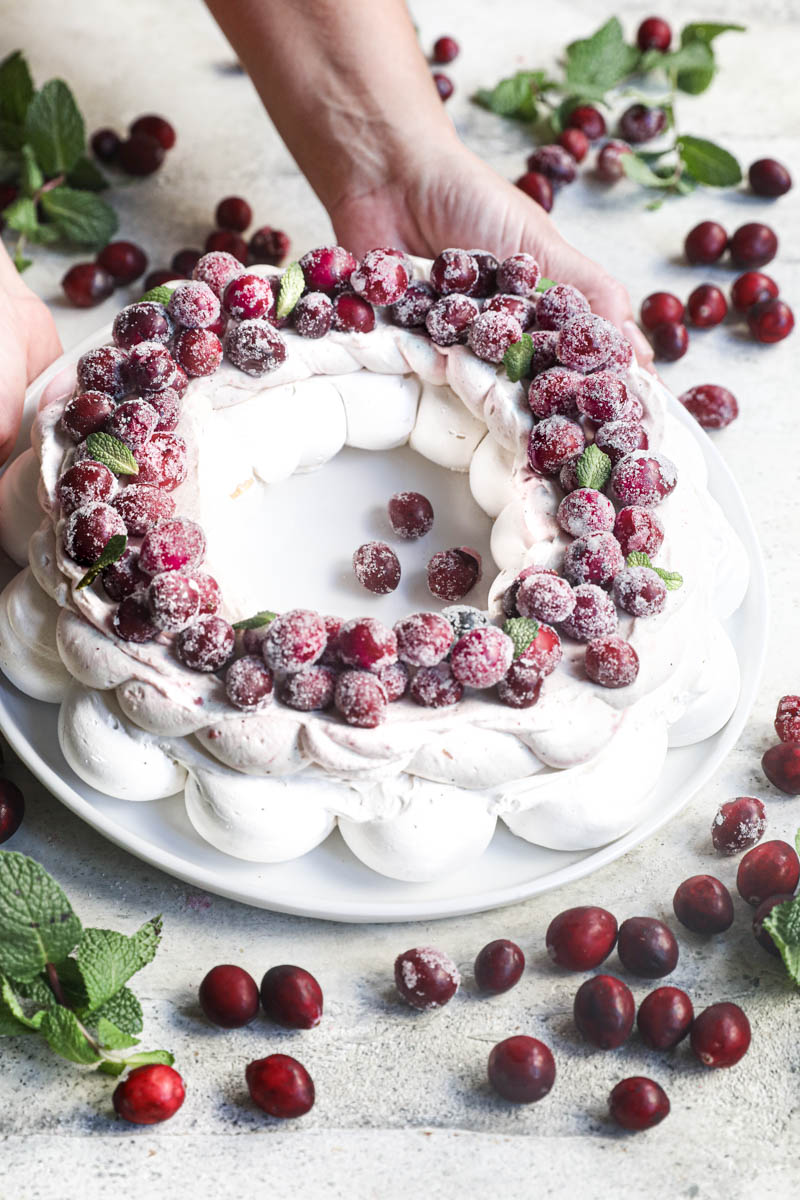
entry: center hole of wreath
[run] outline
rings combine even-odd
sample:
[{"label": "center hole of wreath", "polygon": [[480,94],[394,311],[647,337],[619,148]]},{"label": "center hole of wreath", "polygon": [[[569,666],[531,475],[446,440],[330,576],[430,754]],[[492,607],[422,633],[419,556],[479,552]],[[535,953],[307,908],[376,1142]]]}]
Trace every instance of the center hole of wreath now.
[{"label": "center hole of wreath", "polygon": [[[218,579],[235,620],[265,609],[280,611],[300,606],[344,617],[374,616],[389,624],[411,612],[445,607],[427,588],[426,566],[435,551],[461,545],[473,547],[483,558],[483,577],[462,602],[486,609],[489,587],[497,571],[489,550],[492,521],[475,502],[470,491],[468,474],[441,468],[406,446],[390,450],[370,451],[346,447],[320,469],[267,485],[256,479],[233,497],[226,496],[215,507],[214,518],[205,524],[209,544],[207,562]],[[375,539],[391,544],[401,562],[402,578],[396,591],[379,597],[363,588],[352,571],[352,554],[359,545]],[[393,493],[404,490],[421,491],[433,504],[435,519],[430,533],[416,541],[404,541],[393,534],[385,506]]]}]

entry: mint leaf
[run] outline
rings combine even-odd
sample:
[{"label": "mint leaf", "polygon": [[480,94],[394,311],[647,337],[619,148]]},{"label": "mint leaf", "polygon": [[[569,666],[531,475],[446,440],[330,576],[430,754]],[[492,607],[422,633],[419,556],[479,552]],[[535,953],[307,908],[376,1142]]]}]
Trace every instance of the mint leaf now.
[{"label": "mint leaf", "polygon": [[557,285],[557,282],[545,276],[541,276],[536,286],[536,293],[544,292]]},{"label": "mint leaf", "polygon": [[138,302],[154,302],[162,304],[166,307],[173,293],[177,289],[168,287],[167,285],[160,285],[151,289],[141,296]]},{"label": "mint leaf", "polygon": [[278,614],[267,610],[265,610],[256,614],[252,617],[234,623],[232,627],[236,630],[245,630],[261,628],[268,625],[275,619]]},{"label": "mint leaf", "polygon": [[529,333],[523,333],[521,340],[510,345],[505,352],[503,358],[503,363],[509,380],[514,383],[518,382],[529,372],[533,355],[533,342]]},{"label": "mint leaf", "polygon": [[30,197],[20,196],[9,204],[3,211],[3,218],[6,225],[13,230],[28,237],[33,236],[37,231],[39,224],[34,201]]},{"label": "mint leaf", "polygon": [[672,572],[660,567],[655,566],[651,568],[661,577],[668,591],[676,590],[682,587],[684,582],[682,575],[678,572]]},{"label": "mint leaf", "polygon": [[707,22],[693,22],[688,24],[682,29],[680,37],[681,47],[694,42],[702,42],[708,45],[717,37],[726,32],[732,31],[739,32],[746,32],[746,27],[739,24]]},{"label": "mint leaf", "polygon": [[34,94],[34,86],[27,62],[21,51],[17,50],[8,55],[0,64],[0,116],[12,124],[21,126],[24,124],[27,111]]},{"label": "mint leaf", "polygon": [[629,178],[643,186],[657,188],[670,188],[675,181],[675,172],[671,169],[668,177],[658,174],[640,157],[634,152],[629,152],[621,155],[619,160],[625,174]]},{"label": "mint leaf", "polygon": [[20,186],[25,196],[32,197],[44,183],[44,176],[36,160],[32,148],[26,144],[21,148]]},{"label": "mint leaf", "polygon": [[687,135],[680,135],[676,143],[679,155],[687,171],[700,183],[716,187],[724,187],[733,186],[741,182],[742,174],[740,166],[735,157],[721,147],[708,140]]},{"label": "mint leaf", "polygon": [[66,173],[73,168],[85,149],[85,129],[83,120],[72,93],[65,82],[57,78],[45,84],[32,98],[28,107],[25,122],[25,140],[31,145],[44,172],[50,177]]},{"label": "mint leaf", "polygon": [[305,282],[302,269],[298,262],[292,262],[281,276],[279,292],[276,309],[277,318],[282,319],[288,316],[292,311],[305,290]]},{"label": "mint leaf", "polygon": [[763,922],[763,928],[768,931],[779,952],[790,978],[800,986],[800,898],[796,897],[773,908]]},{"label": "mint leaf", "polygon": [[527,650],[538,634],[539,628],[538,622],[530,618],[519,617],[507,619],[504,623],[503,630],[511,639],[514,645],[514,659],[518,658]]},{"label": "mint leaf", "polygon": [[87,571],[76,586],[76,590],[81,590],[91,585],[104,568],[119,560],[125,552],[127,545],[127,535],[118,534],[112,536],[106,544],[99,558]]},{"label": "mint leaf", "polygon": [[593,443],[584,450],[576,464],[576,474],[578,482],[581,488],[589,488],[600,491],[606,484],[611,474],[612,465],[610,457],[601,450]]},{"label": "mint leaf", "polygon": [[136,996],[128,987],[123,986],[105,1003],[95,1010],[92,1015],[93,1021],[99,1021],[102,1017],[112,1023],[123,1032],[131,1035],[141,1032],[143,1027],[143,1016],[141,1006]]},{"label": "mint leaf", "polygon": [[566,68],[566,78],[568,85],[583,97],[589,98],[589,92],[603,93],[632,73],[638,63],[639,53],[637,49],[625,43],[621,23],[613,17],[590,37],[573,42],[567,47]]},{"label": "mint leaf", "polygon": [[480,89],[473,97],[476,103],[498,115],[528,120],[534,120],[537,110],[535,94],[555,86],[544,71],[531,71],[523,70],[501,80],[491,89]]},{"label": "mint leaf", "polygon": [[82,191],[66,186],[60,186],[42,195],[41,204],[57,232],[67,241],[86,246],[102,246],[108,242],[118,227],[117,215],[107,202],[92,192]]},{"label": "mint leaf", "polygon": [[36,1031],[41,1021],[42,1014],[36,1018],[31,1019],[27,1017],[10,982],[4,975],[0,974],[0,1036],[20,1036]]},{"label": "mint leaf", "polygon": [[102,432],[90,434],[86,440],[87,450],[93,459],[107,466],[116,474],[133,475],[138,475],[139,471],[138,465],[129,447],[112,435]]},{"label": "mint leaf", "polygon": [[175,1060],[170,1052],[162,1050],[140,1052],[130,1056],[121,1061],[104,1060],[98,1064],[98,1071],[115,1077],[120,1075],[127,1069],[154,1063],[169,1065],[173,1065]]},{"label": "mint leaf", "polygon": [[151,961],[155,955],[161,937],[161,919],[157,917],[148,922],[132,937],[110,930],[90,928],[85,930],[76,952],[75,959],[83,979],[88,999],[87,1008],[90,1013],[99,1008],[114,996],[130,977]]},{"label": "mint leaf", "polygon": [[48,962],[58,962],[67,957],[81,937],[82,927],[61,888],[39,864],[16,851],[0,851],[0,969],[13,980],[30,980],[42,971]]},{"label": "mint leaf", "polygon": [[67,174],[67,183],[74,188],[92,191],[100,191],[109,188],[109,182],[94,162],[85,155],[81,156]]},{"label": "mint leaf", "polygon": [[648,554],[645,552],[631,552],[626,559],[626,565],[629,567],[643,566],[652,568],[652,564]]},{"label": "mint leaf", "polygon": [[112,1050],[126,1049],[139,1043],[138,1039],[121,1030],[105,1017],[101,1017],[97,1022],[96,1027],[98,1040],[104,1048]]},{"label": "mint leaf", "polygon": [[86,1035],[74,1013],[65,1007],[58,1006],[45,1012],[40,1026],[41,1032],[54,1052],[71,1061],[82,1064],[92,1064],[100,1061],[100,1056],[87,1040]]}]

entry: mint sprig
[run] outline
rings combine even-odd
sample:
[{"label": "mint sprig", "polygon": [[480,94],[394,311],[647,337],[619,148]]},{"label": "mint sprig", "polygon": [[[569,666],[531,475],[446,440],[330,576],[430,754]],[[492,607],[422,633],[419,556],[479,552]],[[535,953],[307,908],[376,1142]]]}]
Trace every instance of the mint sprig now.
[{"label": "mint sprig", "polygon": [[86,440],[86,448],[93,459],[105,465],[115,474],[138,475],[140,469],[131,451],[127,445],[112,435],[104,432],[89,434]]},{"label": "mint sprig", "polygon": [[[800,897],[795,897],[779,905],[775,906],[763,921],[763,928],[768,932],[780,954],[787,972],[794,983],[800,986]],[[800,842],[800,830],[796,842]]]},{"label": "mint sprig", "polygon": [[518,382],[529,373],[533,357],[534,349],[532,338],[529,333],[523,333],[520,341],[511,344],[504,353],[503,362],[508,379],[514,383]]},{"label": "mint sprig", "polygon": [[127,984],[132,976],[154,959],[161,937],[161,917],[154,917],[131,936],[111,930],[84,928],[61,888],[39,863],[16,852],[0,851],[0,1036],[39,1035],[57,1055],[79,1064],[93,1066],[113,1076],[132,1066],[150,1062],[173,1063],[170,1052],[159,1050],[127,1054],[142,1028],[142,1008]]},{"label": "mint sprig", "polygon": [[654,565],[646,552],[631,552],[626,559],[626,565],[630,567],[646,567],[654,571],[664,582],[667,590],[676,590],[683,586],[683,576],[678,572],[671,571]]},{"label": "mint sprig", "polygon": [[81,590],[91,585],[105,567],[109,566],[121,558],[127,548],[127,535],[117,534],[112,536],[106,544],[99,558],[92,564],[76,586],[76,590]]},{"label": "mint sprig", "polygon": [[503,630],[512,640],[514,647],[514,660],[518,659],[526,651],[537,636],[539,631],[539,624],[535,619],[522,617],[508,618],[504,623]]},{"label": "mint sprig", "polygon": [[583,452],[577,461],[576,468],[576,477],[581,488],[587,488],[600,491],[606,485],[611,474],[612,466],[610,457],[595,444],[591,443]]},{"label": "mint sprig", "polygon": [[166,307],[173,293],[176,289],[162,284],[150,289],[141,296],[138,302],[154,302],[162,304]]},{"label": "mint sprig", "polygon": [[302,295],[305,288],[305,281],[302,269],[298,262],[292,262],[286,269],[281,277],[280,285],[276,309],[276,315],[278,319],[283,319],[290,315]]},{"label": "mint sprig", "polygon": [[261,628],[270,624],[276,618],[278,614],[268,610],[264,610],[249,618],[233,623],[233,630],[249,630]]}]

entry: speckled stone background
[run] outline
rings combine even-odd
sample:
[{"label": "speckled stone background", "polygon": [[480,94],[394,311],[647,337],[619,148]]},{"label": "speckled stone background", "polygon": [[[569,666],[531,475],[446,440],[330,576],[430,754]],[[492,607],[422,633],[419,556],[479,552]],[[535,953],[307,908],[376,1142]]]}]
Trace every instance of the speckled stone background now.
[{"label": "speckled stone background", "polygon": [[[11,768],[29,798],[29,817],[12,846],[41,860],[63,883],[86,923],[130,929],[158,910],[166,918],[163,950],[138,984],[146,1015],[146,1043],[172,1047],[189,1089],[184,1109],[165,1126],[139,1129],[113,1121],[109,1080],[60,1062],[31,1041],[5,1041],[0,1049],[0,1196],[5,1200],[107,1196],[236,1197],[250,1192],[275,1197],[587,1197],[788,1198],[800,1195],[799,996],[750,935],[750,910],[736,897],[736,926],[715,944],[681,931],[681,959],[672,981],[689,989],[698,1008],[723,997],[743,1004],[753,1024],[752,1052],[732,1071],[706,1072],[684,1046],[668,1057],[652,1055],[635,1038],[618,1053],[591,1052],[577,1040],[569,1014],[577,980],[548,966],[542,938],[551,915],[569,905],[601,902],[620,917],[648,913],[672,920],[670,899],[679,880],[709,870],[733,886],[736,862],[712,857],[708,830],[716,806],[731,795],[754,792],[768,801],[771,837],[790,837],[800,823],[800,805],[770,789],[758,768],[779,694],[800,690],[798,636],[797,335],[776,347],[759,347],[733,325],[693,336],[690,354],[662,373],[675,392],[702,381],[729,385],[741,400],[742,418],[715,439],[743,485],[763,540],[772,589],[773,618],[766,674],[746,734],[725,765],[681,817],[622,861],[568,888],[505,911],[419,926],[347,926],[276,916],[193,891],[108,844],[45,794],[21,768]],[[123,125],[142,111],[163,111],[178,126],[179,142],[159,176],[116,191],[123,235],[144,243],[156,266],[180,246],[201,243],[218,197],[235,191],[252,199],[258,219],[287,229],[299,251],[329,238],[328,221],[266,119],[247,79],[231,69],[231,53],[197,0],[86,0],[85,4],[1,0],[0,53],[24,46],[39,80],[61,73],[74,84],[90,126]],[[605,191],[586,177],[558,198],[556,218],[565,234],[618,273],[636,303],[657,287],[687,294],[699,281],[731,282],[728,266],[692,272],[680,259],[683,234],[700,219],[773,221],[781,238],[780,256],[770,267],[788,298],[800,305],[798,190],[773,204],[749,195],[702,192],[649,214],[632,184]],[[695,19],[741,20],[750,30],[719,41],[720,76],[706,96],[680,102],[681,126],[729,145],[744,163],[770,152],[798,170],[800,4],[795,0],[708,0],[696,5],[680,1],[660,10],[676,25]],[[424,46],[445,31],[458,36],[464,53],[450,69],[458,90],[449,110],[467,141],[509,177],[519,174],[527,144],[524,132],[470,106],[469,93],[519,66],[547,65],[566,42],[593,30],[612,10],[585,0],[538,6],[519,0],[488,5],[476,0],[417,1],[413,7]],[[199,1017],[195,990],[205,970],[218,961],[237,961],[257,975],[276,961],[299,961],[319,977],[326,992],[326,1020],[308,1035],[277,1033],[263,1021],[235,1034],[213,1030]],[[515,1031],[541,1036],[553,1047],[559,1069],[555,1089],[543,1103],[516,1110],[492,1097],[484,1080],[490,1045]],[[242,1071],[250,1059],[280,1049],[300,1056],[316,1079],[318,1102],[303,1121],[280,1125],[265,1118],[248,1104]],[[414,1015],[396,1002],[390,983],[395,953],[425,941],[447,948],[465,970],[465,987],[447,1010],[429,1017]],[[620,1077],[651,1074],[670,1092],[673,1114],[655,1131],[634,1137],[615,1132],[605,1115],[607,1094]],[[476,997],[469,967],[480,946],[500,935],[520,941],[530,966],[516,990],[494,1001]],[[111,316],[116,300],[88,314],[66,308],[58,294],[64,259],[39,252],[29,280],[51,302],[67,346]],[[626,2],[615,5],[631,33],[647,11]],[[632,980],[638,1001],[649,989]]]}]

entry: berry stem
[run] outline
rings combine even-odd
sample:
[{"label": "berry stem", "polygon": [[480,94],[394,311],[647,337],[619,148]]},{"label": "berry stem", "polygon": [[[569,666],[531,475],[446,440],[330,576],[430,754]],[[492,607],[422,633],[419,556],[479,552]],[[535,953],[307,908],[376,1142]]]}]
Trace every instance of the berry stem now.
[{"label": "berry stem", "polygon": [[58,1004],[63,1007],[69,1007],[66,1002],[60,980],[57,973],[55,965],[49,962],[45,966],[49,986]]}]

